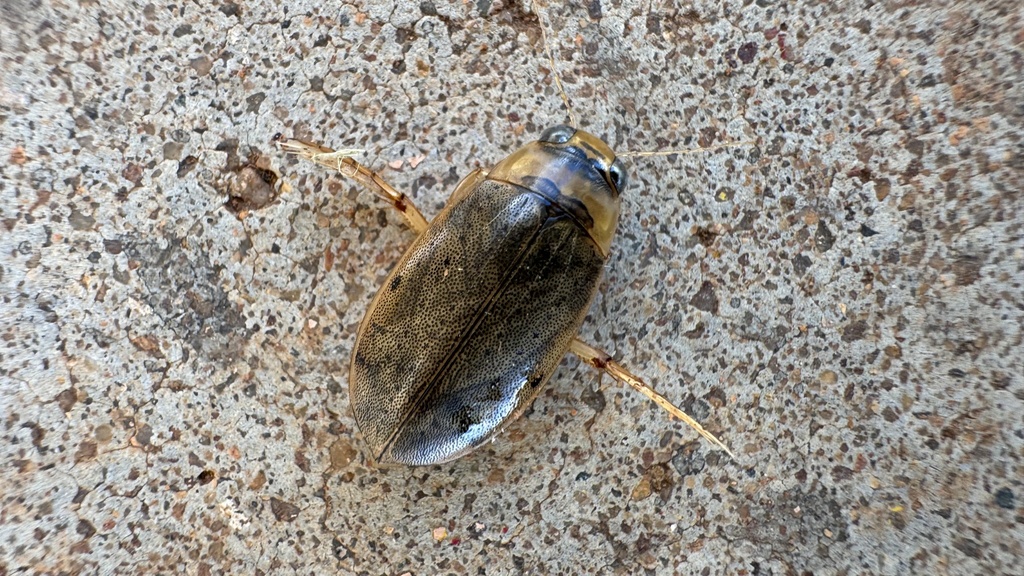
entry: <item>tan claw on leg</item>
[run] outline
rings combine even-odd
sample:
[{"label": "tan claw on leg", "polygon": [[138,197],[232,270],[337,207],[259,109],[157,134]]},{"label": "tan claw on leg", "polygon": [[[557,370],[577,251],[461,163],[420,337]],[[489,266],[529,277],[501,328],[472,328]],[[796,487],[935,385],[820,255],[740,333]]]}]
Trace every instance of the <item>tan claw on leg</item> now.
[{"label": "tan claw on leg", "polygon": [[294,154],[321,165],[339,172],[344,176],[357,181],[371,192],[386,201],[399,211],[413,230],[418,234],[426,230],[428,223],[422,214],[404,193],[399,192],[385,181],[376,173],[361,165],[351,157],[364,151],[352,149],[334,150],[321,145],[276,135],[274,139],[280,149],[288,153]]},{"label": "tan claw on leg", "polygon": [[580,357],[583,361],[608,374],[617,381],[625,383],[646,396],[656,404],[684,422],[707,440],[728,454],[736,461],[736,456],[716,437],[705,429],[695,420],[673,404],[666,398],[655,391],[639,378],[629,372],[611,358],[608,354],[589,345],[575,338],[570,346],[570,351]]}]

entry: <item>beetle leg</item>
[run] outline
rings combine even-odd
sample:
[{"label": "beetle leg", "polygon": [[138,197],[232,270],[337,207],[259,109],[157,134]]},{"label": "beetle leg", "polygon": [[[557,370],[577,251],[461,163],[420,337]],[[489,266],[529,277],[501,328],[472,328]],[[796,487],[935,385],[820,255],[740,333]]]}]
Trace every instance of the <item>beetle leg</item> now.
[{"label": "beetle leg", "polygon": [[724,451],[735,460],[736,456],[717,438],[705,429],[695,420],[673,404],[666,398],[654,390],[642,380],[625,369],[612,359],[610,355],[575,338],[570,345],[569,351],[575,354],[583,361],[608,374],[617,381],[627,384],[646,396],[656,404],[684,422],[710,442]]},{"label": "beetle leg", "polygon": [[283,151],[294,154],[321,165],[338,171],[344,176],[355,180],[377,196],[385,200],[401,213],[411,228],[418,234],[426,230],[428,223],[422,214],[405,194],[398,191],[385,181],[379,175],[355,161],[352,156],[361,152],[360,150],[340,150],[336,151],[324,146],[292,138],[279,137],[274,138]]}]

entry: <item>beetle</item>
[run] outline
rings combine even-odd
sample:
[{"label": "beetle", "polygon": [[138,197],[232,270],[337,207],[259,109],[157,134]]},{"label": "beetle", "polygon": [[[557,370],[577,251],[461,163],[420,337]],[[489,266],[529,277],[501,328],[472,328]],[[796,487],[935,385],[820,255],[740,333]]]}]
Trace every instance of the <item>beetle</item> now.
[{"label": "beetle", "polygon": [[[393,205],[417,235],[373,299],[359,327],[349,366],[350,404],[355,419],[376,464],[432,465],[460,458],[486,442],[527,410],[568,351],[622,383],[632,386],[734,458],[726,446],[703,427],[604,352],[576,338],[598,288],[619,219],[620,197],[629,180],[624,163],[601,138],[572,126],[560,125],[551,128],[488,170],[477,169],[461,180],[440,214],[430,223],[406,196],[388,184],[382,177],[353,159],[358,150],[339,150],[279,135],[274,138],[280,149],[336,170]],[[576,122],[558,76],[553,74],[572,123]]]},{"label": "beetle", "polygon": [[598,349],[575,338],[596,293],[619,218],[620,195],[629,179],[624,164],[604,141],[584,131],[560,124],[543,132],[537,140],[520,148],[489,170],[474,170],[459,183],[443,211],[429,223],[409,199],[352,158],[352,150],[333,151],[321,145],[275,136],[280,148],[337,170],[392,203],[418,235],[375,295],[360,325],[351,358],[349,379],[352,412],[377,464],[431,465],[462,457],[498,433],[531,405],[567,351],[641,392],[732,456],[727,447],[690,417]]}]

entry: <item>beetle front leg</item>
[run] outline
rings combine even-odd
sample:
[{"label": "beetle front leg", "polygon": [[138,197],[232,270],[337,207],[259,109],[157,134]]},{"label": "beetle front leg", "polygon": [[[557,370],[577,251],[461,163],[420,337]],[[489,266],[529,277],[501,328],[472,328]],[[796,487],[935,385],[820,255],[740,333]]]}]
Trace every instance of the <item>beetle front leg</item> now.
[{"label": "beetle front leg", "polygon": [[642,380],[625,369],[611,358],[608,354],[577,339],[573,339],[569,350],[585,362],[606,373],[617,381],[627,384],[647,397],[659,406],[681,420],[710,442],[724,451],[735,460],[736,456],[716,437],[705,429],[695,420],[673,404],[666,398],[654,390]]},{"label": "beetle front leg", "polygon": [[376,173],[361,165],[352,158],[360,150],[340,150],[336,151],[324,146],[292,138],[288,138],[277,135],[274,140],[283,151],[297,155],[321,165],[338,171],[344,176],[355,180],[377,196],[385,200],[401,213],[411,228],[418,234],[426,230],[429,223],[405,194],[398,191]]}]

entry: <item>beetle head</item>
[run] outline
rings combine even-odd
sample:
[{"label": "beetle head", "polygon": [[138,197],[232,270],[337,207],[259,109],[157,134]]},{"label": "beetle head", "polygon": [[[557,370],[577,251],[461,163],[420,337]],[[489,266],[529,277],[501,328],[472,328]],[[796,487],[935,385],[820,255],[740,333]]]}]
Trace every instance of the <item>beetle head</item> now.
[{"label": "beetle head", "polygon": [[526,188],[547,198],[578,219],[604,253],[608,254],[617,223],[619,212],[619,195],[627,183],[627,173],[623,164],[607,144],[592,134],[566,126],[556,126],[543,132],[539,139],[524,146],[496,165],[489,173],[489,179],[504,181]]}]

